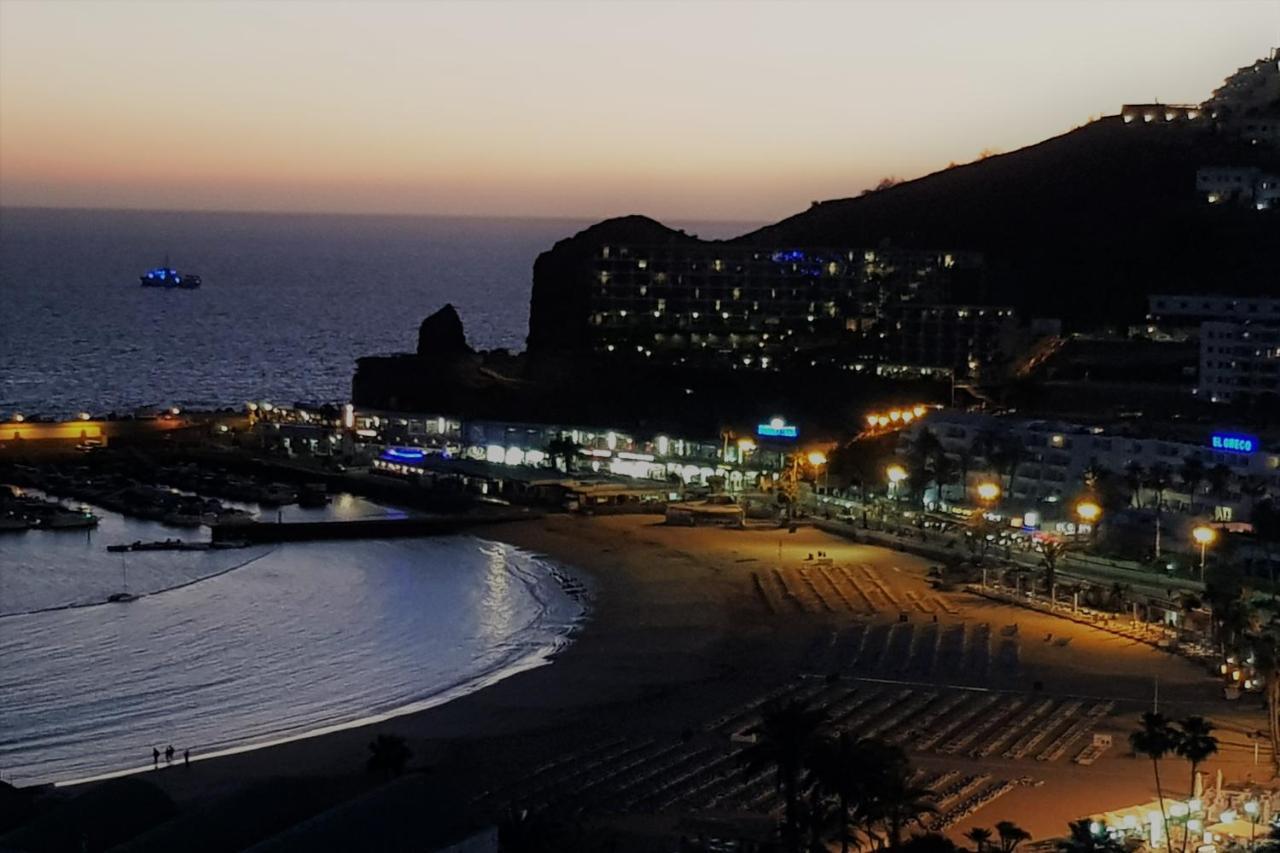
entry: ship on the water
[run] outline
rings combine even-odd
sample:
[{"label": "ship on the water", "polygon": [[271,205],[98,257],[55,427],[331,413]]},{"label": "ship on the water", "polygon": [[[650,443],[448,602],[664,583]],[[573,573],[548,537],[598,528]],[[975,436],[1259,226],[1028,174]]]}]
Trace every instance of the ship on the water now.
[{"label": "ship on the water", "polygon": [[202,283],[201,276],[192,274],[180,274],[177,270],[169,267],[167,257],[165,263],[161,266],[149,270],[140,276],[141,286],[146,287],[156,287],[170,289],[195,289],[200,287]]}]

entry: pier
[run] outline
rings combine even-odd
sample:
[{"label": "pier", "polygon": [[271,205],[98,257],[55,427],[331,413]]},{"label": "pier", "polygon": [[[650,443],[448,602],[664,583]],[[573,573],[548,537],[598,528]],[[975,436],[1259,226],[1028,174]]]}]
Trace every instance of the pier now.
[{"label": "pier", "polygon": [[306,541],[423,537],[456,534],[475,527],[540,518],[541,514],[535,512],[513,511],[460,516],[358,519],[345,521],[268,523],[262,522],[215,525],[211,528],[213,542],[244,542],[252,544]]}]

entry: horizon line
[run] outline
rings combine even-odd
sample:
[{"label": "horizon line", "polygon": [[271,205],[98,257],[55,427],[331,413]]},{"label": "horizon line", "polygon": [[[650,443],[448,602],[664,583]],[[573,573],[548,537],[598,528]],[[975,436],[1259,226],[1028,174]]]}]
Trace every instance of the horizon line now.
[{"label": "horizon line", "polygon": [[[124,206],[0,204],[0,211],[40,211],[192,214],[341,217],[388,218],[417,218],[490,220],[499,219],[558,222],[584,221],[592,224],[613,219],[640,216],[662,223],[669,221],[715,224],[738,224],[758,227],[780,221],[771,219],[704,218],[677,216],[662,218],[646,213],[632,212],[603,215],[540,215],[532,214],[409,212],[271,209],[138,207]],[[796,214],[792,213],[781,218],[787,218]]]}]

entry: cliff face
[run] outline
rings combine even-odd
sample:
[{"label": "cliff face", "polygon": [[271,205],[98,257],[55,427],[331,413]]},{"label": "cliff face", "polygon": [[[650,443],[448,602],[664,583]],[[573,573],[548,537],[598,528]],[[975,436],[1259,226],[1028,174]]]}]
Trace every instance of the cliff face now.
[{"label": "cliff face", "polygon": [[586,346],[590,262],[602,246],[613,244],[652,245],[699,242],[695,238],[667,227],[648,217],[633,215],[603,221],[571,237],[558,241],[553,248],[541,254],[535,261],[527,349],[533,355],[562,351],[576,351]]}]

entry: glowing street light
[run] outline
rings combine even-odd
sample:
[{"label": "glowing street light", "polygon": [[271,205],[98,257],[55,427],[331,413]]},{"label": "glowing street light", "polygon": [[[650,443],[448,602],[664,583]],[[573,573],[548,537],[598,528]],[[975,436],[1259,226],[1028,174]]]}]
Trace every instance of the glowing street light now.
[{"label": "glowing street light", "polygon": [[25,421],[25,417],[22,413],[18,412],[13,414],[13,418],[14,422],[21,423]]},{"label": "glowing street light", "polygon": [[994,501],[1000,496],[1001,492],[999,485],[993,482],[983,482],[977,488],[977,492],[980,499],[985,502],[989,503]]},{"label": "glowing street light", "polygon": [[904,467],[898,464],[891,464],[886,469],[886,476],[889,482],[889,493],[894,499],[898,499],[898,494],[902,483],[908,479],[908,473]]},{"label": "glowing street light", "polygon": [[1202,525],[1193,529],[1192,534],[1193,539],[1200,545],[1200,578],[1203,583],[1206,563],[1206,548],[1215,541],[1217,537],[1217,533],[1213,528]]},{"label": "glowing street light", "polygon": [[820,451],[814,451],[807,454],[807,459],[810,464],[815,466],[820,466],[827,463],[827,458],[825,454]]},{"label": "glowing street light", "polygon": [[1083,500],[1076,505],[1075,510],[1078,517],[1081,521],[1090,525],[1090,539],[1092,540],[1097,531],[1097,521],[1100,519],[1102,512],[1100,505],[1090,500]]},{"label": "glowing street light", "polygon": [[1084,501],[1076,505],[1076,512],[1081,520],[1091,524],[1095,522],[1101,515],[1101,509],[1099,505],[1090,501]]},{"label": "glowing street light", "polygon": [[915,417],[922,417],[926,411],[926,407],[922,405],[917,405],[913,407],[912,412]]},{"label": "glowing street light", "polygon": [[1260,817],[1260,808],[1257,800],[1249,800],[1244,803],[1243,807],[1251,824],[1251,832],[1249,848],[1251,852],[1254,848],[1256,828]]},{"label": "glowing street light", "polygon": [[87,412],[81,412],[78,414],[78,418],[83,421],[87,421],[91,419],[91,415]]},{"label": "glowing street light", "polygon": [[879,416],[873,413],[866,416],[868,426],[873,428],[878,425]]}]

